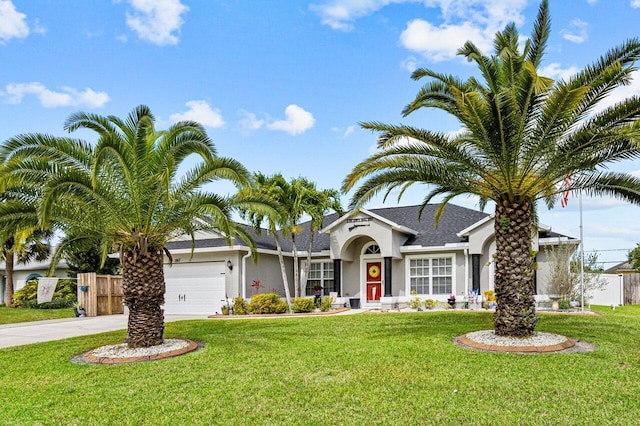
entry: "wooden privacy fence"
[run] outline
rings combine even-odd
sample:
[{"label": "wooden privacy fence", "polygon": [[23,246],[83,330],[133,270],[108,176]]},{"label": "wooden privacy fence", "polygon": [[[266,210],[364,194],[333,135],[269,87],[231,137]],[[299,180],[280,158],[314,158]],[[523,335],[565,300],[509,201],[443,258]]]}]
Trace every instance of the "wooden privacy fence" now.
[{"label": "wooden privacy fence", "polygon": [[86,315],[90,317],[103,315],[124,314],[122,283],[122,276],[106,275],[98,275],[94,273],[81,273],[77,275],[78,297],[78,305],[84,307],[86,311]]},{"label": "wooden privacy fence", "polygon": [[635,304],[640,304],[640,273],[633,273],[631,274],[623,274],[624,301],[624,305]]}]

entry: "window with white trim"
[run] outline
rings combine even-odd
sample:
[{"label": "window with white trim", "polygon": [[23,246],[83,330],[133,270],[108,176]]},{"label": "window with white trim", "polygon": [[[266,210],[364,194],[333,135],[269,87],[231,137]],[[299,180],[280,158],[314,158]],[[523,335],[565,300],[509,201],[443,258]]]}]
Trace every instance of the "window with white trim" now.
[{"label": "window with white trim", "polygon": [[419,294],[431,294],[435,295],[442,294],[451,294],[453,290],[453,257],[447,257],[437,258],[435,257],[427,258],[414,258],[409,260],[410,291]]},{"label": "window with white trim", "polygon": [[338,291],[335,289],[334,274],[334,270],[333,261],[328,261],[324,262],[312,262],[310,265],[307,277],[306,287],[305,291],[307,296],[314,296],[315,292],[314,287],[319,286],[323,287],[322,294],[327,295],[331,292]]}]

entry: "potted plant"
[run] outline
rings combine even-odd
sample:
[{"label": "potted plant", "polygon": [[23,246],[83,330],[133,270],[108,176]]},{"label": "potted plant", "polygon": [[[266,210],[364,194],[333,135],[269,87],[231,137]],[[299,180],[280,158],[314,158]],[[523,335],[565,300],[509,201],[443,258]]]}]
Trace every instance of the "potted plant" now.
[{"label": "potted plant", "polygon": [[449,304],[450,308],[455,309],[456,299],[456,298],[455,294],[452,294],[448,297],[447,302]]},{"label": "potted plant", "polygon": [[81,305],[76,304],[74,307],[74,311],[75,317],[86,317],[86,312],[85,308]]}]

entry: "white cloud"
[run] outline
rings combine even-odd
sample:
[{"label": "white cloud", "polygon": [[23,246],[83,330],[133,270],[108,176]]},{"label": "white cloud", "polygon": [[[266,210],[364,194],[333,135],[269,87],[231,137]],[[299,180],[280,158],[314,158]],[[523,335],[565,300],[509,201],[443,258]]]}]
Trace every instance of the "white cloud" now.
[{"label": "white cloud", "polygon": [[417,59],[413,56],[409,56],[401,63],[401,67],[412,73],[418,68],[418,63]]},{"label": "white cloud", "polygon": [[174,45],[178,43],[178,38],[175,33],[179,31],[184,22],[181,16],[190,9],[179,1],[181,0],[126,0],[134,9],[133,13],[127,12],[126,22],[128,27],[138,34],[138,38],[160,46],[169,45]]},{"label": "white cloud", "polygon": [[567,68],[561,68],[560,64],[556,63],[550,63],[544,67],[540,68],[538,72],[539,75],[556,79],[561,79],[566,81],[575,74],[580,70],[574,66]]},{"label": "white cloud", "polygon": [[[448,60],[456,56],[456,52],[468,40],[472,40],[482,51],[488,51],[492,46],[492,40],[496,32],[503,29],[507,23],[513,22],[517,25],[522,25],[525,19],[522,12],[527,5],[527,0],[364,0],[327,0],[319,4],[312,5],[311,9],[321,17],[322,23],[336,29],[348,31],[352,29],[357,19],[370,15],[391,4],[412,3],[420,3],[427,8],[440,8],[441,22],[436,23],[419,19],[409,21],[401,37],[401,42],[406,48],[434,61]],[[401,65],[412,72],[417,62],[409,59]]]},{"label": "white cloud", "polygon": [[170,119],[172,123],[188,120],[189,121],[195,121],[201,123],[204,127],[217,128],[223,127],[226,124],[221,114],[219,109],[212,109],[206,101],[202,100],[194,100],[192,101],[188,101],[185,105],[190,109],[183,113],[176,113],[171,115]]},{"label": "white cloud", "polygon": [[292,135],[300,134],[313,127],[315,123],[315,119],[312,113],[306,111],[298,105],[292,104],[286,107],[285,112],[286,120],[279,120],[267,125],[270,130],[279,130],[284,131]]},{"label": "white cloud", "polygon": [[354,125],[350,125],[352,126],[348,126],[346,130],[345,130],[343,134],[343,138],[345,138],[352,134],[354,131],[356,126]]},{"label": "white cloud", "polygon": [[632,8],[640,8],[640,0],[631,0],[630,4]]},{"label": "white cloud", "polygon": [[318,14],[321,18],[322,24],[327,25],[337,30],[349,31],[354,28],[352,22],[357,19],[371,14],[383,7],[392,3],[402,3],[408,1],[417,1],[415,0],[332,0],[321,4],[311,4],[310,9]]},{"label": "white cloud", "polygon": [[588,4],[592,4],[590,5],[597,3],[598,0],[586,0]]},{"label": "white cloud", "polygon": [[8,97],[9,102],[15,104],[20,103],[25,95],[33,95],[37,97],[43,107],[49,108],[73,106],[83,106],[91,108],[100,108],[110,100],[109,96],[104,92],[97,92],[89,88],[82,91],[68,87],[63,87],[58,91],[53,91],[48,89],[42,84],[38,82],[32,82],[30,83],[11,83],[6,86],[4,95]]},{"label": "white cloud", "polygon": [[458,49],[468,40],[473,40],[476,45],[482,50],[488,50],[491,46],[490,38],[486,37],[481,30],[469,22],[465,22],[459,25],[453,25],[445,24],[437,27],[426,21],[418,19],[409,22],[406,28],[401,34],[400,39],[403,46],[408,49],[420,53],[425,57],[433,61],[439,61],[448,60],[454,58]]},{"label": "white cloud", "polygon": [[264,125],[265,121],[264,119],[258,119],[256,114],[244,110],[240,110],[241,116],[242,114],[244,118],[239,121],[240,125],[245,129],[251,131],[260,129]]},{"label": "white cloud", "polygon": [[564,39],[578,44],[583,42],[587,40],[588,36],[587,31],[588,23],[585,22],[579,19],[575,19],[571,21],[569,29],[564,29],[560,31]]},{"label": "white cloud", "polygon": [[29,34],[30,30],[26,22],[26,15],[17,11],[14,4],[9,0],[0,0],[0,44],[4,44],[12,38],[26,38]]}]

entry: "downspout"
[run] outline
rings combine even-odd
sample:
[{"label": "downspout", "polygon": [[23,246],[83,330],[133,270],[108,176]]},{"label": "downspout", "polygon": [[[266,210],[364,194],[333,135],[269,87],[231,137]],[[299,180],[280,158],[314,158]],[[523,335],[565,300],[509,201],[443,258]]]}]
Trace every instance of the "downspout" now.
[{"label": "downspout", "polygon": [[469,294],[469,289],[468,291],[469,285],[469,249],[465,248],[464,250],[465,268],[465,276],[464,285],[465,289],[463,297],[467,297]]},{"label": "downspout", "polygon": [[251,257],[251,252],[250,249],[246,255],[242,257],[242,264],[241,285],[242,289],[241,294],[243,299],[246,299],[246,278],[247,280],[246,274],[246,260]]}]

